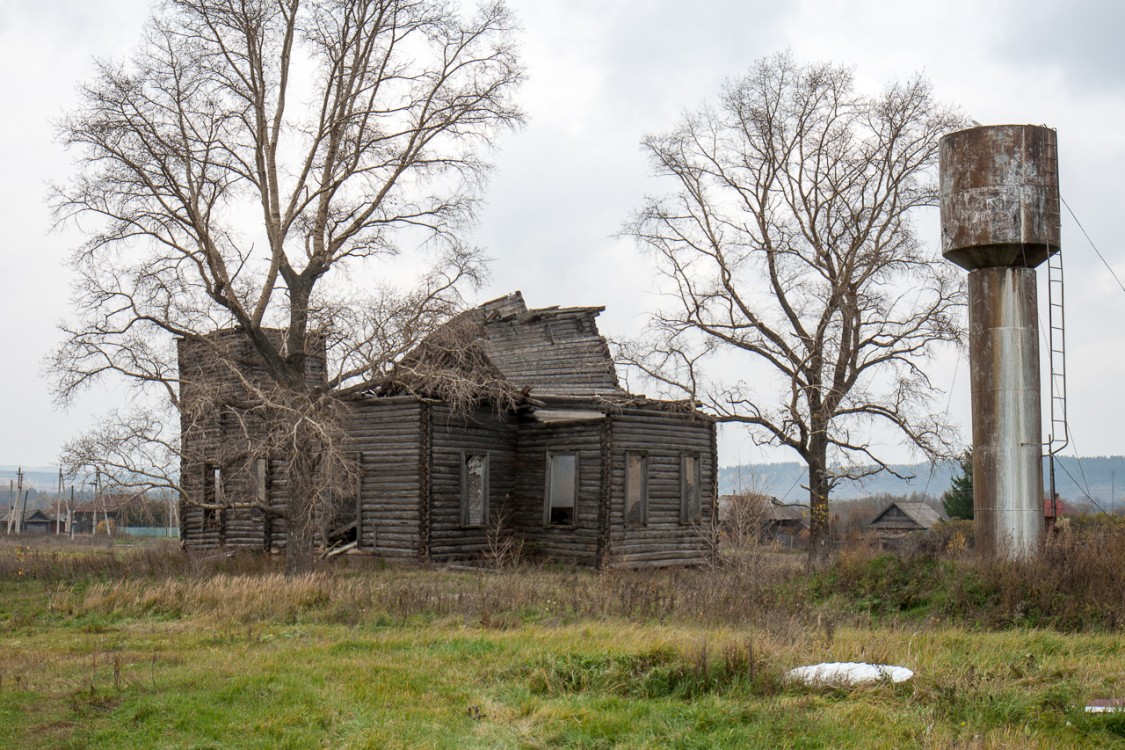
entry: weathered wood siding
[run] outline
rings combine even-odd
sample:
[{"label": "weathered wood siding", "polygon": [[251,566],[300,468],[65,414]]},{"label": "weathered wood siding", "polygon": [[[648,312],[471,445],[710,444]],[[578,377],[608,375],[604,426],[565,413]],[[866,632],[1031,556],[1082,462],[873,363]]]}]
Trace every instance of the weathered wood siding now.
[{"label": "weathered wood siding", "polygon": [[[220,547],[264,550],[284,548],[285,534],[285,520],[278,515],[270,518],[259,508],[235,507],[212,511],[214,521],[210,524],[204,524],[208,511],[194,504],[183,504],[180,513],[182,542],[187,549],[203,549]],[[223,467],[222,486],[223,500],[233,504],[251,503],[255,495],[254,483],[245,466],[231,467]],[[269,471],[274,478],[267,484],[270,504],[277,514],[283,513],[286,501],[284,476],[279,475],[283,467],[281,461],[271,461]],[[180,479],[190,497],[203,497],[204,466],[191,461],[192,476],[186,474]]]},{"label": "weathered wood siding", "polygon": [[[253,476],[255,460],[263,442],[260,421],[249,411],[249,393],[232,369],[237,367],[243,378],[266,381],[267,376],[256,354],[240,330],[221,330],[201,340],[178,340],[178,367],[181,380],[181,482],[184,489],[180,512],[182,544],[189,549],[229,547],[260,549],[285,547],[285,520],[256,508],[228,508],[212,511],[214,522],[205,523],[208,511],[197,506],[205,500],[205,466],[217,466],[222,473],[221,490],[212,501],[236,505],[254,502],[257,490]],[[282,461],[271,459],[267,479],[269,505],[276,511],[282,511],[287,501]],[[325,358],[322,348],[307,359],[307,373],[311,383],[325,380]],[[269,335],[280,340],[281,331],[270,331]]]},{"label": "weathered wood siding", "polygon": [[490,358],[512,383],[532,387],[536,393],[589,396],[596,392],[605,393],[620,390],[606,340],[599,334],[595,320],[599,309],[577,308],[558,310],[537,310],[487,324],[487,349]]},{"label": "weathered wood siding", "polygon": [[[706,563],[712,551],[708,535],[716,496],[715,435],[713,422],[690,414],[640,409],[628,409],[611,415],[609,533],[608,564],[615,567],[638,567]],[[627,452],[646,453],[648,472],[647,521],[644,526],[630,527],[625,524],[625,481]],[[700,463],[701,522],[697,524],[681,522],[682,483],[681,458],[685,453],[697,456]]]},{"label": "weathered wood siding", "polygon": [[204,521],[204,511],[200,508],[185,504],[180,511],[180,531],[183,548],[194,550],[220,547],[223,542],[219,528],[205,528]]},{"label": "weathered wood siding", "polygon": [[[602,440],[604,419],[590,422],[566,424],[522,423],[519,430],[516,486],[517,506],[516,527],[524,536],[527,543],[525,550],[528,554],[583,565],[597,564],[599,510],[602,498]],[[578,473],[574,526],[553,526],[546,524],[544,518],[546,498],[547,456],[550,452],[561,453],[572,452],[577,455]]]},{"label": "weathered wood siding", "polygon": [[[429,464],[430,496],[428,532],[429,559],[436,561],[479,558],[488,548],[488,533],[495,534],[498,528],[491,522],[506,521],[512,510],[516,471],[516,427],[512,419],[487,409],[481,409],[466,417],[455,416],[444,404],[430,408],[430,460]],[[488,456],[487,500],[486,505],[490,522],[479,526],[464,526],[462,511],[462,459],[467,454],[483,454]]]},{"label": "weathered wood siding", "polygon": [[[366,399],[355,402],[348,427],[350,438],[347,450],[360,457],[358,548],[384,557],[401,558],[417,558],[420,552],[420,537],[423,453],[423,405],[413,397]],[[356,497],[343,500],[357,502]]]}]

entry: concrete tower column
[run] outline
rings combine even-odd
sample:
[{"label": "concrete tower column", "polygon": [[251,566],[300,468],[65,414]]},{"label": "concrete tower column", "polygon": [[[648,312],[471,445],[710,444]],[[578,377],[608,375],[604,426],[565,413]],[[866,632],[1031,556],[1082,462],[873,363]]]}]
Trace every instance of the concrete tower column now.
[{"label": "concrete tower column", "polygon": [[974,500],[976,545],[981,554],[1009,553],[1021,555],[1034,550],[1043,531],[1040,382],[1035,270],[1027,268],[995,267],[972,270],[969,274],[969,340],[973,421]]}]

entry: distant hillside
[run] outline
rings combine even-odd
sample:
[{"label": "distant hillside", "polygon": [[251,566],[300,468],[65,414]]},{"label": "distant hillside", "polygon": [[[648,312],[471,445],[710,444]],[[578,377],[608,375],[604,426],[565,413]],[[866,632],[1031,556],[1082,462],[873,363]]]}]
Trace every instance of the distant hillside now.
[{"label": "distant hillside", "polygon": [[[1107,457],[1062,457],[1056,461],[1056,478],[1058,490],[1063,499],[1078,502],[1085,500],[1087,493],[1106,510],[1111,510],[1111,497],[1116,497],[1113,508],[1125,506],[1125,456]],[[720,494],[729,494],[740,489],[755,490],[792,502],[807,502],[807,492],[801,486],[806,478],[804,466],[794,462],[720,468],[719,487]],[[861,483],[845,483],[835,490],[834,497],[838,499],[853,499],[880,494],[903,495],[922,493],[937,497],[947,489],[957,468],[955,463],[935,464],[920,463],[911,465],[895,465],[896,472],[916,477],[908,482],[883,474]],[[53,467],[24,467],[24,488],[53,494],[57,486],[58,469]],[[6,499],[10,480],[15,481],[17,466],[0,466],[0,501]],[[88,488],[75,486],[80,495]],[[1047,469],[1044,461],[1044,482],[1047,483]]]},{"label": "distant hillside", "polygon": [[[23,485],[25,489],[33,489],[53,492],[57,489],[58,481],[58,467],[47,467],[37,466],[35,467],[23,467],[24,480]],[[15,482],[17,478],[17,471],[20,467],[12,465],[2,465],[0,469],[0,486],[7,491],[10,482]]]},{"label": "distant hillside", "polygon": [[[1063,457],[1056,459],[1056,485],[1062,499],[1079,502],[1087,499],[1087,494],[1107,511],[1125,505],[1125,456],[1106,457]],[[834,491],[836,499],[853,499],[877,494],[908,495],[917,492],[939,497],[949,487],[952,477],[958,470],[957,463],[941,463],[931,466],[928,462],[909,465],[895,465],[895,471],[916,477],[909,482],[897,479],[889,474],[882,474],[860,483],[844,483]],[[756,490],[792,502],[807,502],[807,491],[801,487],[806,478],[805,467],[797,463],[775,463],[752,466],[720,467],[719,488],[720,494],[729,494],[739,489]],[[1043,461],[1045,492],[1047,483],[1047,462]]]}]

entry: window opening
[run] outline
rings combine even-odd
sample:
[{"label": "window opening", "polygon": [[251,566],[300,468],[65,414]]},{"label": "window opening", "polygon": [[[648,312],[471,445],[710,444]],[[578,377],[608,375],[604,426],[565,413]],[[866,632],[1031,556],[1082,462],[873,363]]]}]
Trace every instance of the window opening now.
[{"label": "window opening", "polygon": [[573,525],[575,521],[575,510],[577,494],[577,455],[573,453],[554,453],[547,456],[547,486],[546,523],[550,525]]},{"label": "window opening", "polygon": [[[222,501],[222,472],[220,467],[212,464],[206,464],[204,468],[203,501],[204,506],[214,506]],[[212,507],[204,507],[203,512],[203,527],[205,531],[219,529],[221,518],[219,509]]]},{"label": "window opening", "polygon": [[466,526],[483,526],[487,515],[488,495],[488,454],[462,454],[462,523]]},{"label": "window opening", "polygon": [[625,503],[625,518],[627,526],[637,527],[647,525],[648,497],[648,456],[642,453],[626,452]]},{"label": "window opening", "polygon": [[272,520],[269,505],[269,461],[264,458],[256,458],[253,464],[251,478],[252,482],[251,493],[258,507],[254,512],[256,518],[260,518],[262,523],[263,547],[269,549],[271,545],[272,529]]},{"label": "window opening", "polygon": [[354,453],[355,474],[354,481],[355,519],[355,533],[354,540],[358,546],[365,544],[373,545],[374,539],[366,539],[362,537],[364,515],[363,510],[364,458],[363,452]]},{"label": "window opening", "polygon": [[681,523],[699,523],[702,517],[701,490],[701,462],[697,455],[686,454],[681,456],[681,488],[682,492],[681,503]]}]

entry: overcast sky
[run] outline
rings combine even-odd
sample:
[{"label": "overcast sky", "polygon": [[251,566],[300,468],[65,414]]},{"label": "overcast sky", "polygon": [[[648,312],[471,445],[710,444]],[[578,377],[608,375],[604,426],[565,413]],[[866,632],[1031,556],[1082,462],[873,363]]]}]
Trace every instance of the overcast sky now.
[{"label": "overcast sky", "polygon": [[[520,288],[529,305],[606,305],[601,330],[613,338],[636,335],[657,303],[646,255],[615,234],[646,193],[658,193],[669,187],[653,179],[638,143],[645,133],[669,130],[681,112],[713,100],[724,80],[744,73],[755,59],[789,48],[802,61],[832,61],[854,66],[861,86],[874,92],[891,80],[922,72],[932,80],[936,94],[981,123],[1036,123],[1058,128],[1062,193],[1119,277],[1125,280],[1125,254],[1113,230],[1121,199],[1120,176],[1125,172],[1125,48],[1117,37],[1125,24],[1125,5],[1084,0],[941,0],[936,2],[695,0],[511,0],[524,25],[523,50],[530,77],[521,94],[529,125],[503,143],[475,240],[493,259],[491,280],[478,296],[482,301]],[[67,251],[80,240],[74,233],[52,232],[45,196],[48,183],[65,179],[72,160],[54,141],[51,121],[74,106],[76,86],[91,75],[93,56],[120,58],[134,45],[147,12],[146,0],[1,0],[0,5],[0,227],[0,353],[0,464],[50,465],[63,442],[84,429],[121,394],[96,391],[68,414],[55,409],[41,368],[57,340],[56,322],[68,315]],[[1125,454],[1125,332],[1125,295],[1069,217],[1063,216],[1063,244],[1066,261],[1070,412],[1074,445],[1080,454]],[[939,399],[969,434],[968,364],[951,355],[932,367],[933,383],[950,394]],[[739,432],[726,431],[720,446],[721,463],[796,459],[783,451],[760,452]],[[891,459],[909,460],[909,451],[890,445]]]}]

